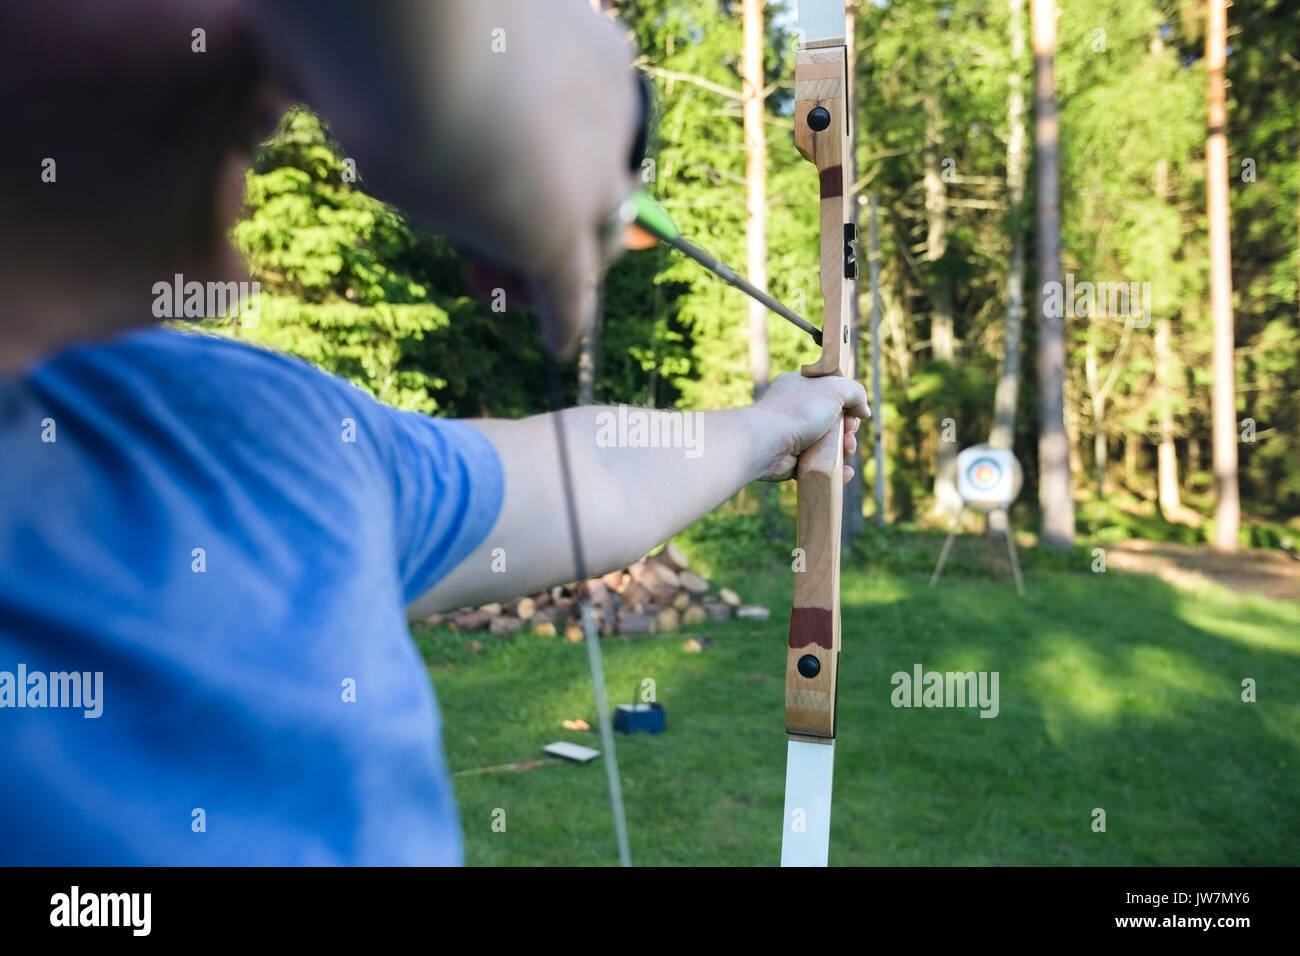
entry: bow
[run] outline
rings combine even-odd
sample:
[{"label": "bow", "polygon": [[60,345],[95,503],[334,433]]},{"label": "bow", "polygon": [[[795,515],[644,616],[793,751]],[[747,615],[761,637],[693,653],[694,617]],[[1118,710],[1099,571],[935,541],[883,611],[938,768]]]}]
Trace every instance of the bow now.
[{"label": "bow", "polygon": [[[789,628],[786,687],[786,730],[789,738],[785,800],[786,828],[782,844],[782,866],[825,866],[828,858],[840,627],[839,599],[843,453],[842,420],[837,420],[823,437],[802,454],[797,464],[798,518],[794,597]],[[851,146],[844,0],[800,0],[799,29],[804,38],[796,55],[795,94],[795,143],[801,154],[818,168],[820,187],[820,283],[824,306],[823,327],[819,330],[684,237],[665,211],[641,190],[612,215],[606,231],[611,234],[633,224],[654,238],[668,243],[814,337],[823,350],[819,360],[802,367],[804,376],[846,375],[852,367],[849,310],[856,271],[856,228],[849,215],[849,172],[845,165]],[[582,625],[587,646],[621,864],[631,864],[594,614],[584,587],[579,594]],[[564,403],[554,363],[547,363],[570,541],[580,582],[587,576],[570,476],[566,440],[558,412]],[[642,123],[649,122],[648,88],[643,87]]]},{"label": "bow", "polygon": [[[796,572],[788,641],[785,712],[788,747],[781,866],[822,866],[827,865],[837,709],[837,676],[841,634],[839,602],[843,447],[842,426],[838,423],[800,457],[796,472],[798,487],[798,535],[793,567]],[[796,54],[794,119],[796,148],[817,168],[820,185],[820,283],[824,304],[821,357],[801,369],[805,376],[845,375],[852,369],[849,310],[856,270],[854,255],[856,228],[849,214],[849,159],[851,146],[846,33],[843,0],[799,0],[799,30],[804,38]]]}]

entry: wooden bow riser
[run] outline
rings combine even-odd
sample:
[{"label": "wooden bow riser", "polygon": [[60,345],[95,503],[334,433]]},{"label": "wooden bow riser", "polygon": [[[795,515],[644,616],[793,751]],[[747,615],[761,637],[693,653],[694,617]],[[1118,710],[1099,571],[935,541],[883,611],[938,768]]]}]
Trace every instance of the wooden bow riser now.
[{"label": "wooden bow riser", "polygon": [[[838,424],[800,457],[796,472],[798,483],[798,543],[807,563],[796,575],[789,635],[786,686],[786,726],[791,737],[831,742],[835,735],[838,657],[840,649],[840,609],[839,602],[843,448],[842,427]],[[849,213],[847,82],[847,49],[842,41],[809,44],[797,52],[795,83],[795,140],[797,148],[818,170],[820,186],[820,286],[824,301],[823,351],[819,360],[802,367],[805,376],[848,375],[853,370],[849,338],[849,310],[855,272],[852,220]]]}]

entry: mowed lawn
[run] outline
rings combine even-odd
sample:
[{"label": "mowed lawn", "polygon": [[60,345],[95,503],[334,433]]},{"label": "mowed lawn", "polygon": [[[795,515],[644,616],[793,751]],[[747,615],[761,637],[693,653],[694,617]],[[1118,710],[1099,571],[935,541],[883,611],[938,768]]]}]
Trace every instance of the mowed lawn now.
[{"label": "mowed lawn", "polygon": [[[1119,574],[1030,573],[1023,601],[1007,583],[985,578],[946,578],[932,591],[924,577],[873,577],[845,566],[843,577],[843,642],[831,849],[832,865],[1225,865],[1300,864],[1300,607],[1208,587],[1194,593],[1152,578]],[[698,630],[712,641],[703,654],[683,651],[684,634],[601,641],[611,702],[627,702],[641,681],[652,678],[669,723],[664,735],[616,736],[633,860],[638,865],[775,865],[779,860],[785,765],[783,690],[789,577],[777,571],[726,582],[773,609],[768,624],[733,623]],[[584,646],[555,638],[460,635],[419,627],[416,634],[439,693],[448,761],[453,772],[539,757],[544,743],[563,739],[599,748]],[[604,770],[598,762],[456,778],[469,865],[584,865],[617,862]],[[891,706],[891,675],[919,663],[927,670],[999,672],[999,716],[981,719],[976,709],[904,709]],[[590,732],[563,730],[561,722],[577,717],[594,724]],[[1242,702],[1244,678],[1256,681],[1257,702]],[[1105,809],[1106,831],[1093,832],[1094,808]],[[474,636],[486,645],[478,654],[465,649]]]}]

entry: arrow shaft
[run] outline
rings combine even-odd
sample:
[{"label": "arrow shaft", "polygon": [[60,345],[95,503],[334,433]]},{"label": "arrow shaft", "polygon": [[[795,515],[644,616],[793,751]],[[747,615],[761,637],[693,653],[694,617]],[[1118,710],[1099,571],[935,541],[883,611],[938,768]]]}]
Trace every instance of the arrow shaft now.
[{"label": "arrow shaft", "polygon": [[822,344],[822,333],[814,326],[764,291],[755,286],[714,256],[679,235],[667,240],[671,245],[712,272],[724,281],[758,301],[771,311],[787,320],[810,335],[818,345]]}]

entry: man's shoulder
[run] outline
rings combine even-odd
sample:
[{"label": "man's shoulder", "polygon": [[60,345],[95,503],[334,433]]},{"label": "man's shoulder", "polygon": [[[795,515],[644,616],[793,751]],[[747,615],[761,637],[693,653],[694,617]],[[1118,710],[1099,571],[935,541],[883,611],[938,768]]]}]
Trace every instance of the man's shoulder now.
[{"label": "man's shoulder", "polygon": [[162,370],[185,374],[209,372],[254,371],[280,378],[299,379],[317,383],[328,376],[302,359],[274,351],[256,344],[196,329],[156,326],[127,333],[105,343],[84,346],[60,355],[51,364],[64,362],[123,363],[142,370]]},{"label": "man's shoulder", "polygon": [[269,451],[299,467],[331,467],[340,446],[371,451],[366,460],[383,455],[384,436],[390,432],[390,414],[372,396],[353,385],[300,359],[244,342],[200,332],[156,327],[125,334],[109,341],[71,348],[40,365],[28,378],[28,386],[41,412],[79,432],[108,428],[115,434],[137,434],[153,445],[171,440],[186,448],[198,443],[209,450],[222,449],[223,456],[250,457],[265,462]]},{"label": "man's shoulder", "polygon": [[349,410],[368,412],[374,404],[370,396],[344,380],[315,367],[304,360],[253,344],[203,332],[166,327],[154,327],[131,332],[109,341],[68,349],[36,369],[31,379],[37,385],[53,388],[74,383],[97,390],[104,401],[156,398],[176,410],[197,406],[213,412],[235,413],[244,408],[253,413],[278,413],[291,419]]}]

